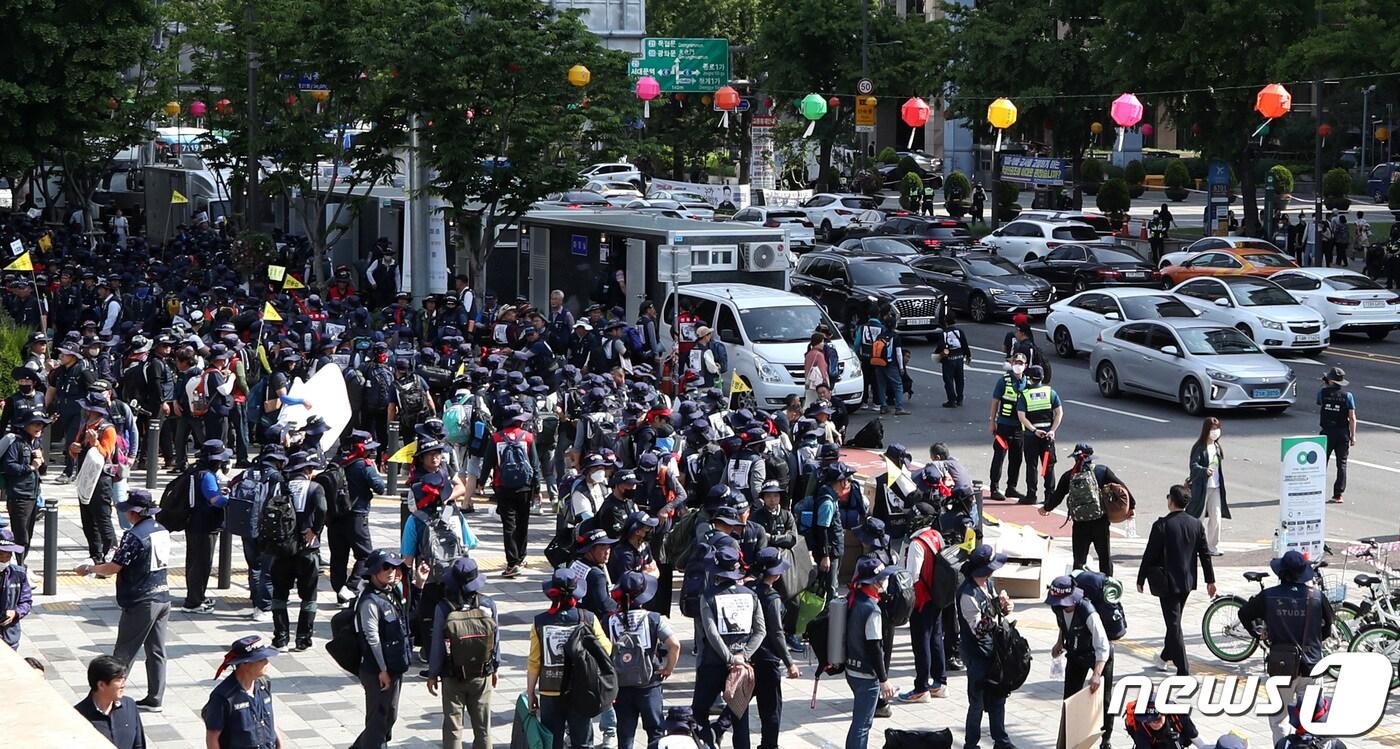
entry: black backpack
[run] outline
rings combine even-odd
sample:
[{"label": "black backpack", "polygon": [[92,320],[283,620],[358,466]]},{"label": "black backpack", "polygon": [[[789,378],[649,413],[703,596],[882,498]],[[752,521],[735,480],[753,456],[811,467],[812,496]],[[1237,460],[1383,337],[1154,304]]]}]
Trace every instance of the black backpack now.
[{"label": "black backpack", "polygon": [[230,492],[225,514],[225,523],[231,534],[243,538],[256,538],[258,534],[261,511],[270,497],[282,489],[281,477],[272,469],[259,466],[247,469],[240,476]]},{"label": "black backpack", "polygon": [[495,469],[500,489],[507,491],[517,491],[529,488],[535,481],[534,470],[529,457],[528,445],[524,437],[514,438],[507,432],[501,432],[501,441],[497,444],[498,458]]},{"label": "black backpack", "polygon": [[389,395],[393,390],[395,385],[392,373],[387,366],[375,363],[366,365],[364,369],[364,376],[365,384],[363,390],[364,405],[369,412],[376,412],[386,410],[389,403]]},{"label": "black backpack", "polygon": [[574,629],[564,647],[566,690],[563,695],[570,714],[596,717],[613,704],[618,692],[618,679],[616,670],[610,655],[603,648],[594,631],[594,617],[592,613],[580,609],[580,625]]},{"label": "black backpack", "polygon": [[297,552],[296,515],[290,494],[284,491],[277,491],[268,496],[258,517],[256,532],[259,552],[275,556],[287,556]]},{"label": "black backpack", "polygon": [[882,449],[884,445],[884,433],[882,420],[878,416],[868,423],[847,441],[847,446],[866,449]]},{"label": "black backpack", "polygon": [[353,675],[358,674],[362,656],[358,634],[356,630],[356,620],[359,601],[358,596],[351,605],[337,612],[330,621],[331,637],[325,644],[325,648],[335,662],[348,673]]},{"label": "black backpack", "polygon": [[193,488],[193,478],[197,469],[189,468],[182,472],[166,486],[162,493],[156,518],[158,523],[170,532],[180,532],[187,529],[191,511],[190,501]]},{"label": "black backpack", "polygon": [[889,728],[885,730],[885,740],[884,749],[951,749],[954,745],[954,738],[950,729],[946,728],[936,730],[928,729],[915,729],[911,730]]},{"label": "black backpack", "polygon": [[411,416],[422,412],[426,407],[426,400],[423,388],[417,375],[410,375],[409,377],[394,382],[399,414],[403,416]]},{"label": "black backpack", "polygon": [[915,607],[914,580],[912,575],[903,565],[894,565],[894,574],[890,576],[887,589],[883,596],[882,601],[885,615],[889,617],[894,626],[901,627],[908,623]]},{"label": "black backpack", "polygon": [[1112,641],[1120,640],[1127,632],[1126,616],[1121,603],[1121,584],[1102,573],[1088,570],[1078,570],[1073,573],[1074,584],[1085,592],[1085,599],[1091,603],[1103,625],[1107,638]]},{"label": "black backpack", "polygon": [[1028,642],[1019,632],[1014,622],[999,617],[997,624],[991,631],[992,643],[992,661],[983,682],[983,688],[993,697],[1006,697],[1024,684],[1030,672],[1032,658]]},{"label": "black backpack", "polygon": [[351,500],[343,465],[335,461],[328,461],[326,466],[314,479],[324,490],[327,500],[327,521],[336,520],[350,515],[353,511],[353,504]]}]

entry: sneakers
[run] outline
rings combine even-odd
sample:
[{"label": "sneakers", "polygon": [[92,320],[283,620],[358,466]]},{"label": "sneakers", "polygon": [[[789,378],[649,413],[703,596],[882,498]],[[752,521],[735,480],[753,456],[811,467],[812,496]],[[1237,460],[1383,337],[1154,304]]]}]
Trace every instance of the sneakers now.
[{"label": "sneakers", "polygon": [[800,638],[793,634],[789,634],[786,638],[787,645],[790,651],[795,654],[806,654],[807,648]]},{"label": "sneakers", "polygon": [[617,738],[615,730],[604,730],[602,733],[601,740],[599,743],[599,749],[614,749],[617,745]]},{"label": "sneakers", "polygon": [[501,578],[513,578],[518,576],[521,571],[519,565],[510,565],[501,574]]},{"label": "sneakers", "polygon": [[356,593],[352,591],[346,586],[342,586],[336,593],[338,602],[342,604],[346,604],[352,601],[356,598]]},{"label": "sneakers", "polygon": [[210,613],[215,607],[215,602],[211,599],[205,599],[202,603],[192,606],[188,604],[182,606],[181,610],[187,613]]},{"label": "sneakers", "polygon": [[941,699],[946,697],[946,687],[941,686],[933,688],[928,691],[928,697]]},{"label": "sneakers", "polygon": [[945,660],[945,669],[950,672],[960,672],[965,670],[964,664],[960,658],[954,657],[950,657]]},{"label": "sneakers", "polygon": [[1338,495],[1339,496],[1334,496],[1328,500],[1327,504],[1340,504],[1344,503],[1342,496]]},{"label": "sneakers", "polygon": [[913,412],[906,408],[900,408],[893,412],[895,416],[911,415]]},{"label": "sneakers", "polygon": [[249,617],[252,622],[263,623],[270,622],[272,619],[271,612],[266,610],[255,609]]},{"label": "sneakers", "polygon": [[876,709],[873,715],[878,718],[887,718],[892,717],[892,709],[888,703],[878,703]]},{"label": "sneakers", "polygon": [[311,638],[307,637],[308,638],[297,638],[293,650],[295,652],[301,652],[312,648],[313,644]]},{"label": "sneakers", "polygon": [[1005,497],[1019,499],[1025,496],[1018,490],[1014,487],[1008,487],[1005,492]]},{"label": "sneakers", "polygon": [[1160,653],[1153,656],[1153,664],[1158,671],[1165,672],[1170,672],[1175,671],[1175,665],[1169,661],[1164,660]]},{"label": "sneakers", "polygon": [[138,709],[144,712],[157,713],[161,713],[163,709],[161,702],[152,696],[148,696],[140,700],[135,702]]},{"label": "sneakers", "polygon": [[989,500],[994,501],[1006,501],[1007,498],[1004,494],[994,489],[990,493]]},{"label": "sneakers", "polygon": [[917,691],[913,689],[898,695],[898,699],[902,702],[911,703],[927,703],[931,700],[929,690]]},{"label": "sneakers", "polygon": [[947,401],[940,405],[944,408],[953,408],[957,407],[957,403],[953,401]]},{"label": "sneakers", "polygon": [[61,475],[53,481],[56,485],[65,485],[71,483],[75,480],[74,476],[66,473]]}]

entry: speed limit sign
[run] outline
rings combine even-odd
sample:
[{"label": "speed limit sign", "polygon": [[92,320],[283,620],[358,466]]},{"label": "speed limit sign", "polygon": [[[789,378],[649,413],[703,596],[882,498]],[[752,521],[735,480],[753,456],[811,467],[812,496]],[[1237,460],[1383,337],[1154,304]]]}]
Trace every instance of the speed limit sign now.
[{"label": "speed limit sign", "polygon": [[874,87],[873,81],[867,78],[863,78],[858,81],[857,88],[857,92],[862,95],[869,95],[873,93]]}]

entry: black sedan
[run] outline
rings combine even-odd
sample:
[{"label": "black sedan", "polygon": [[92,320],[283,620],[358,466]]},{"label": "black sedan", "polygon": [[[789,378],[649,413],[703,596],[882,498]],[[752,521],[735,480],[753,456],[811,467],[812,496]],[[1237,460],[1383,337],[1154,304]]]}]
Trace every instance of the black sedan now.
[{"label": "black sedan", "polygon": [[947,302],[950,308],[967,313],[974,321],[983,322],[996,315],[1022,312],[1034,316],[1046,315],[1054,296],[1051,286],[1043,280],[1023,273],[1012,263],[988,251],[976,251],[923,256],[909,262],[909,266],[917,273],[921,281],[947,294]]},{"label": "black sedan", "polygon": [[1049,282],[1059,291],[1077,293],[1090,288],[1128,286],[1164,288],[1164,279],[1148,260],[1144,259],[1125,246],[1099,243],[1064,244],[1055,248],[1047,256],[1023,263],[1022,269],[1025,273],[1039,277]]},{"label": "black sedan", "polygon": [[966,225],[956,220],[944,218],[934,218],[909,215],[890,218],[875,227],[871,233],[876,236],[915,236],[921,239],[927,252],[935,252],[943,249],[965,247],[974,243],[974,238]]}]

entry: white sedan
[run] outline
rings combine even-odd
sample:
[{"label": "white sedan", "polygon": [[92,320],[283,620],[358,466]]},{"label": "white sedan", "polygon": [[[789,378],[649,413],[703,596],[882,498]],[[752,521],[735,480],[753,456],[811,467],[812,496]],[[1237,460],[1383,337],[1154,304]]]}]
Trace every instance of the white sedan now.
[{"label": "white sedan", "polygon": [[1049,314],[1045,320],[1045,330],[1059,356],[1068,358],[1093,349],[1101,331],[1120,322],[1169,318],[1191,320],[1200,316],[1197,312],[1176,296],[1166,291],[1136,287],[1119,287],[1086,290],[1051,305]]},{"label": "white sedan", "polygon": [[1363,333],[1373,340],[1383,340],[1392,329],[1400,327],[1400,295],[1386,289],[1370,278],[1349,269],[1309,267],[1282,271],[1268,278],[1287,290],[1304,304],[1322,314],[1329,328],[1335,332]]},{"label": "white sedan", "polygon": [[1271,353],[1290,351],[1318,353],[1330,345],[1330,330],[1321,314],[1302,304],[1282,287],[1268,279],[1244,276],[1225,276],[1189,279],[1170,290],[1199,313],[1203,319],[1226,324],[1238,329],[1262,348]]}]

